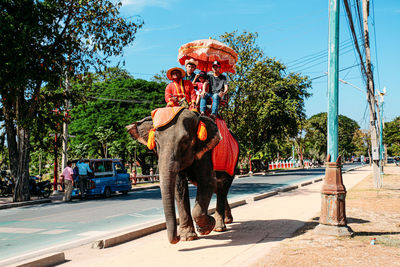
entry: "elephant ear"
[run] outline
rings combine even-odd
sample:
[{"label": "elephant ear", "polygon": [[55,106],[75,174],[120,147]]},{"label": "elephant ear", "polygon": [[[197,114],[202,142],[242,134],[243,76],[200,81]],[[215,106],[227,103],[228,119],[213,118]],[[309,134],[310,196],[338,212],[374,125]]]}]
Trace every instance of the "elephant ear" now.
[{"label": "elephant ear", "polygon": [[216,124],[213,120],[208,117],[202,116],[200,116],[199,124],[201,120],[204,124],[207,131],[207,136],[206,140],[202,141],[198,139],[197,140],[195,147],[195,157],[197,160],[201,159],[206,152],[212,150],[219,143],[222,138]]},{"label": "elephant ear", "polygon": [[152,119],[151,117],[147,117],[137,122],[135,122],[127,126],[126,127],[128,132],[131,136],[133,138],[137,140],[141,143],[145,145],[147,145],[148,136],[151,129],[153,129],[153,124]]}]

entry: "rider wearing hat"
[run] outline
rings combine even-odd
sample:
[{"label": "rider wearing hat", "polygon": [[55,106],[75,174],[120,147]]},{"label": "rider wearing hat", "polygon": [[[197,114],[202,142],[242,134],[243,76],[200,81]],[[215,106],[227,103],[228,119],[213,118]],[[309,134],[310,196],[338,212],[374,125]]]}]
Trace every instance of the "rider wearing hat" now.
[{"label": "rider wearing hat", "polygon": [[191,58],[185,61],[185,67],[186,71],[185,75],[183,79],[185,80],[189,80],[193,83],[195,79],[196,75],[194,71],[196,70],[198,63],[199,62]]},{"label": "rider wearing hat", "polygon": [[214,61],[212,64],[212,74],[208,75],[209,89],[210,90],[201,92],[200,106],[200,110],[201,114],[204,114],[206,108],[206,104],[208,97],[213,99],[212,105],[212,109],[210,117],[214,118],[217,117],[219,104],[222,97],[227,94],[228,89],[228,85],[226,77],[220,72],[221,68],[221,63],[218,61]]},{"label": "rider wearing hat", "polygon": [[184,80],[182,79],[186,74],[184,70],[178,67],[174,67],[167,71],[167,78],[172,81],[170,84],[168,84],[165,90],[165,100],[168,106],[183,106],[187,108],[194,106],[196,99],[196,93],[193,86],[192,82],[189,80]]}]

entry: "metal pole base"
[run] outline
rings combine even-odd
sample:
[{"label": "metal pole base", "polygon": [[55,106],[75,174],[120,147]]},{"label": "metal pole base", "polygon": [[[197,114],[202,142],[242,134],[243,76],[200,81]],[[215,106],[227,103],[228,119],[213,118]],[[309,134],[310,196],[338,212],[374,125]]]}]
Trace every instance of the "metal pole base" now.
[{"label": "metal pole base", "polygon": [[352,237],[354,234],[353,230],[348,226],[347,225],[343,226],[329,225],[320,224],[314,229],[314,233],[320,235],[324,235],[342,237]]},{"label": "metal pole base", "polygon": [[320,225],[316,228],[316,232],[322,234],[340,236],[351,236],[353,232],[347,225],[347,221],[345,207],[346,190],[342,180],[341,157],[339,156],[336,162],[330,162],[330,156],[329,154],[325,163],[326,169],[324,181],[321,191],[321,213],[319,221]]}]

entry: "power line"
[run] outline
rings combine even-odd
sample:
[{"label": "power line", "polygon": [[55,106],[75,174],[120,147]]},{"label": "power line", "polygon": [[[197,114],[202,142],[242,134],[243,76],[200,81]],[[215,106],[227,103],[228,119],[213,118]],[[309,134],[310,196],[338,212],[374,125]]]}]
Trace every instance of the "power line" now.
[{"label": "power line", "polygon": [[372,20],[373,20],[372,24],[373,26],[374,38],[375,54],[376,66],[376,70],[378,81],[378,88],[381,88],[380,81],[378,58],[377,47],[376,37],[375,20],[375,14],[374,9],[375,11],[374,5],[374,1],[372,1],[372,8],[373,16]]},{"label": "power line", "polygon": [[[325,49],[318,52],[314,53],[313,53],[309,55],[304,56],[292,61],[290,61],[285,64],[290,65],[291,65],[291,64],[299,61],[305,59],[320,55],[321,54],[327,54],[327,49]],[[351,39],[349,39],[341,43],[340,46],[347,45],[350,40],[351,42]]]},{"label": "power line", "polygon": [[361,67],[363,76],[365,76],[366,78],[367,73],[362,54],[359,47],[357,36],[356,34],[351,11],[348,1],[349,0],[344,0],[344,3],[348,20],[349,25],[351,30],[351,32],[354,42],[357,53],[358,53]]},{"label": "power line", "polygon": [[99,100],[110,101],[118,102],[133,103],[137,104],[144,103],[151,103],[150,101],[146,101],[130,100],[116,99],[108,98],[98,97],[88,96],[88,98]]},{"label": "power line", "polygon": [[[328,53],[327,49],[320,52],[310,55],[311,56],[306,56],[291,62],[292,63],[287,64],[287,68],[293,68],[297,67],[298,68],[321,59],[325,59],[326,58]],[[351,40],[349,41],[351,42],[345,41],[347,42],[342,43],[341,48],[342,50],[346,49],[352,45]],[[299,59],[303,59],[306,58],[305,60],[301,60]],[[301,66],[297,66],[300,65],[301,63]]]},{"label": "power line", "polygon": [[[353,68],[360,65],[361,64],[355,64],[355,65],[348,67],[347,67],[343,69],[339,70],[339,72],[344,71],[348,69]],[[320,76],[319,76],[311,78],[310,80],[309,78],[310,81],[321,78],[327,76],[327,74],[325,74]]]},{"label": "power line", "polygon": [[[323,60],[316,63],[310,66],[306,66],[312,62],[302,65],[303,66],[299,66],[299,68],[301,67],[305,67],[301,69],[294,72],[302,72],[306,70],[321,64],[326,63],[328,59],[327,60],[327,55],[324,55],[324,57],[320,59],[324,59]],[[352,48],[350,49],[340,51],[340,55],[343,55],[348,53],[352,51],[353,50]]]}]

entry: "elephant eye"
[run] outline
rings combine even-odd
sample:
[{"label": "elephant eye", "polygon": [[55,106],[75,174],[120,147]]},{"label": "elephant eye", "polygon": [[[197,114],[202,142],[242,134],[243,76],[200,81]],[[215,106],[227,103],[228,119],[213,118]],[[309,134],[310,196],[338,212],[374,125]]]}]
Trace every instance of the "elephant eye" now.
[{"label": "elephant eye", "polygon": [[181,151],[185,151],[190,145],[191,141],[189,137],[190,136],[183,136],[181,140],[180,145]]}]

